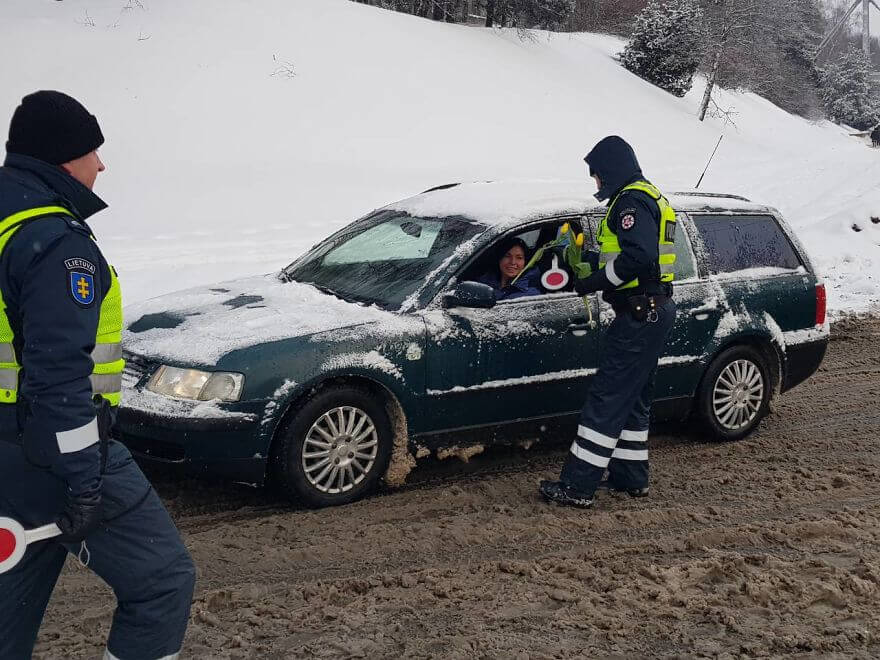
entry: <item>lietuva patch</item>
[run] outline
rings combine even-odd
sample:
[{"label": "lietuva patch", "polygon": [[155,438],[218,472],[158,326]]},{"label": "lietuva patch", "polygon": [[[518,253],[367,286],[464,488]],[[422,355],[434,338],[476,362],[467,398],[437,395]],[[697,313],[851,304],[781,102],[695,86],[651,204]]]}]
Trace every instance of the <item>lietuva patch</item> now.
[{"label": "lietuva patch", "polygon": [[66,259],[64,263],[66,268],[71,271],[76,270],[84,270],[93,275],[96,273],[96,268],[90,261],[79,258],[73,258],[69,259]]},{"label": "lietuva patch", "polygon": [[80,271],[69,271],[70,292],[73,298],[76,302],[84,306],[90,305],[95,300],[95,293],[94,278],[92,274],[87,273]]}]

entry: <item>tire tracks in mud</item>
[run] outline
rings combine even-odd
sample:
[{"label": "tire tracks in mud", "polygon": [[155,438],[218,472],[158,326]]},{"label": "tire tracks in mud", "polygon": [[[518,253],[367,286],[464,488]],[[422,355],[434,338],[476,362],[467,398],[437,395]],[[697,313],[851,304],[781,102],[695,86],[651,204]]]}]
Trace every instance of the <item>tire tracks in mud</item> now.
[{"label": "tire tracks in mud", "polygon": [[[598,508],[588,512],[545,505],[536,494],[537,479],[558,473],[568,442],[540,444],[528,452],[490,449],[463,465],[427,459],[411,473],[408,484],[344,507],[320,510],[298,508],[268,492],[197,480],[156,484],[201,570],[187,643],[188,657],[237,658],[268,657],[523,657],[717,657],[807,655],[864,658],[880,655],[880,415],[877,411],[880,394],[880,320],[846,321],[835,333],[822,368],[810,380],[782,396],[754,434],[738,443],[712,443],[695,427],[663,429],[651,435],[653,496],[643,501],[601,493]],[[109,624],[112,595],[87,572],[67,567],[52,599],[35,657],[95,657]]]},{"label": "tire tracks in mud", "polygon": [[[753,437],[759,440],[769,434],[781,432],[788,437],[810,429],[812,435],[853,428],[852,413],[858,413],[857,430],[866,437],[873,434],[880,439],[880,412],[865,414],[864,400],[846,403],[829,396],[828,392],[840,393],[842,384],[847,385],[847,391],[868,394],[872,389],[880,392],[880,367],[873,369],[845,369],[828,373],[821,378],[821,384],[814,385],[809,392],[794,390],[795,396],[785,395],[786,401],[778,405],[798,409],[808,404],[813,415],[801,421],[780,422],[778,413],[765,419]],[[434,466],[421,464],[403,486],[380,490],[367,500],[412,492],[480,482],[492,477],[538,473],[560,466],[566,454],[564,442],[528,450],[530,454],[503,449],[503,458],[496,457],[492,449],[472,460],[478,466],[470,468],[464,465],[458,474],[438,467],[434,458]],[[240,499],[219,497],[210,504],[179,512],[175,517],[180,530],[193,534],[224,524],[240,523],[281,514],[295,515],[309,509],[280,498],[264,505],[246,505],[230,512]],[[715,447],[723,445],[714,441],[703,439],[693,424],[688,424],[683,436],[667,432],[651,436],[651,447],[655,460],[658,451],[663,452],[678,446],[684,451],[693,451],[697,447]],[[862,364],[854,361],[853,366]]]}]

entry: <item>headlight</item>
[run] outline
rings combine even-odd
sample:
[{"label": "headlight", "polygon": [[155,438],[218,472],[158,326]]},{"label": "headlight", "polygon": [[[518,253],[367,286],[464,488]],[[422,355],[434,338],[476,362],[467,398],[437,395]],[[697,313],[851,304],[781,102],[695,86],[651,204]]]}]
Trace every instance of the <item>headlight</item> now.
[{"label": "headlight", "polygon": [[207,372],[191,369],[184,369],[163,365],[151,377],[146,387],[150,391],[167,396],[184,399],[204,401],[218,399],[224,401],[238,401],[241,395],[244,379],[243,374],[223,372]]}]

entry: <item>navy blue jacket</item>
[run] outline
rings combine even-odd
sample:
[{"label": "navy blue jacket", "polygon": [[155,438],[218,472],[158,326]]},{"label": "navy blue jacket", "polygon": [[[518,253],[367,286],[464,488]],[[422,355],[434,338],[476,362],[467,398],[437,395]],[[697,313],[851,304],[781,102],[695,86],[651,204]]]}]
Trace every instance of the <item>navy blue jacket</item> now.
[{"label": "navy blue jacket", "polygon": [[[62,206],[74,213],[74,218],[62,214],[36,219],[24,225],[8,242],[0,259],[0,288],[14,335],[14,347],[21,367],[18,404],[0,404],[0,440],[21,441],[28,460],[57,474],[75,495],[92,493],[100,488],[100,460],[98,444],[62,453],[58,433],[69,439],[71,430],[81,445],[89,439],[89,424],[96,418],[89,378],[93,368],[91,356],[96,337],[101,304],[111,285],[109,266],[92,238],[85,219],[106,207],[103,201],[62,169],[29,157],[9,153],[0,172],[0,220],[25,209],[46,206]],[[88,270],[94,268],[91,301],[84,305],[72,284],[71,270]],[[62,443],[62,448],[71,449],[70,441]]]},{"label": "navy blue jacket", "polygon": [[500,280],[500,275],[496,272],[488,272],[479,277],[476,281],[491,286],[496,290],[496,300],[502,300],[513,299],[528,296],[541,295],[542,293],[538,283],[539,275],[537,269],[533,268],[521,275],[514,284],[501,287]]},{"label": "navy blue jacket", "polygon": [[[612,265],[598,270],[589,277],[576,282],[576,290],[582,294],[603,290],[603,297],[612,304],[620,303],[624,297],[638,293],[668,293],[665,286],[660,283],[659,254],[660,210],[655,200],[642,191],[628,190],[619,195],[613,203],[608,219],[609,228],[617,235],[621,252]],[[613,200],[624,187],[637,181],[646,181],[633,150],[623,139],[613,136],[601,140],[585,159],[592,173],[598,175],[602,185],[596,196],[600,201]],[[618,285],[639,278],[640,286],[622,293],[615,291]]]}]

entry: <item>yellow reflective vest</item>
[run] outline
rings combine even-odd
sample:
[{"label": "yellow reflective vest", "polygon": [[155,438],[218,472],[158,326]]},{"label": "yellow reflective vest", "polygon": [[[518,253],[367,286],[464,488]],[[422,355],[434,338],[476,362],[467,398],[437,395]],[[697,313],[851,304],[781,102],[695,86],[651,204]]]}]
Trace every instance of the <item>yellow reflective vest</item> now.
[{"label": "yellow reflective vest", "polygon": [[[643,181],[639,181],[625,186],[609,205],[608,210],[600,225],[597,239],[600,247],[599,267],[602,268],[620,255],[621,249],[617,235],[609,228],[608,221],[621,194],[628,190],[636,190],[646,193],[657,202],[660,211],[659,254],[660,281],[666,283],[672,283],[674,279],[674,267],[676,259],[674,244],[674,239],[676,224],[676,213],[659,190],[651,184]],[[639,283],[637,278],[619,286],[618,290],[637,287]]]},{"label": "yellow reflective vest", "polygon": [[[109,267],[111,282],[109,290],[101,304],[94,350],[91,354],[94,365],[90,378],[93,394],[99,394],[114,406],[118,405],[121,397],[121,383],[124,366],[121,343],[122,321],[122,303],[120,286],[114,269]],[[14,334],[6,312],[7,307],[0,290],[0,404],[15,404],[18,399],[20,364],[14,348]],[[61,215],[74,216],[68,209],[58,206],[47,206],[21,211],[0,221],[0,259],[9,241],[25,222],[44,217]]]}]

